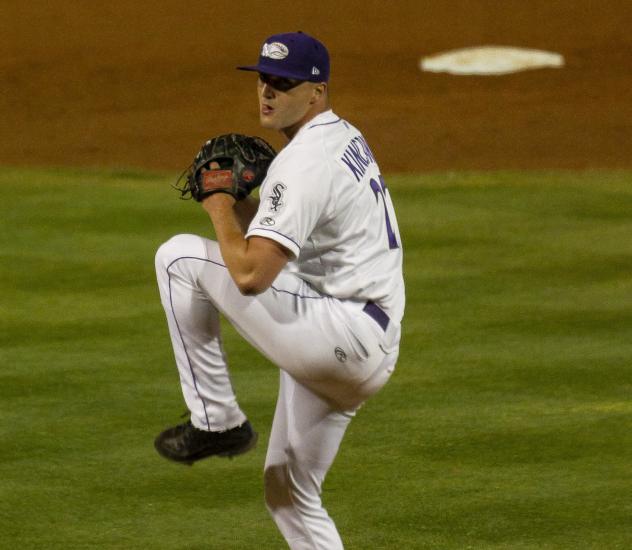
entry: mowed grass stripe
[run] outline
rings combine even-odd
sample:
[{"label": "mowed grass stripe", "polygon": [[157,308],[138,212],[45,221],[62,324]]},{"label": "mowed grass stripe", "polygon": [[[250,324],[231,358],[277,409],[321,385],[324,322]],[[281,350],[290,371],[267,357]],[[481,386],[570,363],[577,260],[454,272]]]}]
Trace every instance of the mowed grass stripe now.
[{"label": "mowed grass stripe", "polygon": [[[407,303],[400,360],[392,382],[357,414],[325,486],[324,499],[349,548],[514,549],[627,548],[631,545],[632,403],[632,173],[620,172],[465,173],[392,176],[386,180],[395,203],[404,244]],[[126,171],[0,169],[0,278],[2,302],[0,393],[2,448],[0,455],[0,548],[78,548],[241,549],[285,548],[263,505],[261,473],[276,396],[277,370],[226,326],[224,336],[237,395],[260,434],[260,447],[232,461],[209,460],[189,469],[165,462],[153,451],[152,438],[184,410],[153,274],[153,253],[159,244],[177,232],[213,235],[207,217],[195,203],[178,202],[171,175]]]}]

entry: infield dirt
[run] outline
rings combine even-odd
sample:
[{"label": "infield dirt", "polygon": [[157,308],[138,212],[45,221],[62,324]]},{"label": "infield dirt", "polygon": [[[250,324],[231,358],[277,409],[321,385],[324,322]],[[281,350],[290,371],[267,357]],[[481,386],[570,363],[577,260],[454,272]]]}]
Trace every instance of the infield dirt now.
[{"label": "infield dirt", "polygon": [[[254,75],[233,70],[238,64],[255,62],[261,42],[269,34],[299,29],[321,38],[332,54],[331,94],[336,112],[362,128],[385,172],[467,169],[632,168],[632,10],[627,0],[517,1],[382,2],[377,0],[302,2],[170,1],[159,2],[116,0],[106,3],[38,0],[5,4],[0,29],[1,121],[0,164],[135,167],[174,170],[184,167],[202,142],[213,134],[230,131],[258,134],[280,147],[281,137],[258,127]],[[566,67],[491,77],[422,73],[418,68],[419,57],[451,49],[479,45],[504,45],[543,49],[564,54]]]}]

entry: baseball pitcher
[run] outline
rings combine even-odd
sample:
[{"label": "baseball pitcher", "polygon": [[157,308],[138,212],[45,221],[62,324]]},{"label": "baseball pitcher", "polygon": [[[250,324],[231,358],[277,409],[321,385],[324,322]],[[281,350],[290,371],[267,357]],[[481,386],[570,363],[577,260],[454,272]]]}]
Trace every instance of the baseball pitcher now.
[{"label": "baseball pitcher", "polygon": [[[220,135],[204,144],[187,173],[182,191],[200,202],[214,225],[217,241],[186,234],[173,237],[156,251],[156,271],[185,401],[191,420],[162,432],[155,440],[156,451],[169,460],[189,464],[213,455],[233,456],[250,450],[258,439],[233,391],[221,340],[219,317],[222,313],[243,337],[280,368],[280,387],[264,468],[266,506],[292,550],[335,550],[344,548],[336,526],[320,502],[321,487],[351,419],[363,402],[386,384],[396,365],[405,298],[402,271],[402,243],[388,189],[373,152],[359,130],[331,110],[328,97],[329,55],[324,45],[305,32],[275,34],[264,42],[257,64],[237,68],[256,73],[260,124],[284,134],[288,144],[277,154],[263,139],[235,134]],[[251,198],[250,191],[261,184],[259,201]]]}]

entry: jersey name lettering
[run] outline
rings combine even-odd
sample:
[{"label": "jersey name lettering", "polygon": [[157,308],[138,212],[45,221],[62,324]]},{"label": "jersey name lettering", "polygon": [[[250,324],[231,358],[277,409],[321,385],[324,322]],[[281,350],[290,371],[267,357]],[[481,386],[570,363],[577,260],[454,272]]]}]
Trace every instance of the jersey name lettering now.
[{"label": "jersey name lettering", "polygon": [[375,159],[365,139],[361,136],[358,136],[351,139],[344,152],[340,160],[348,167],[358,182],[361,180],[365,173],[367,168],[371,163],[375,163]]}]

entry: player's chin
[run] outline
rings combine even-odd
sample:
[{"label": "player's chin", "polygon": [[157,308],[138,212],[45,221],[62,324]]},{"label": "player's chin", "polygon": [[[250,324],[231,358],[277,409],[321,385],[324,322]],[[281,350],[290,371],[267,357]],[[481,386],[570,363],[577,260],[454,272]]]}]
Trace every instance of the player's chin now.
[{"label": "player's chin", "polygon": [[278,124],[279,123],[275,121],[275,117],[271,114],[260,113],[259,117],[261,126],[267,129],[273,129],[275,130],[279,128]]}]

